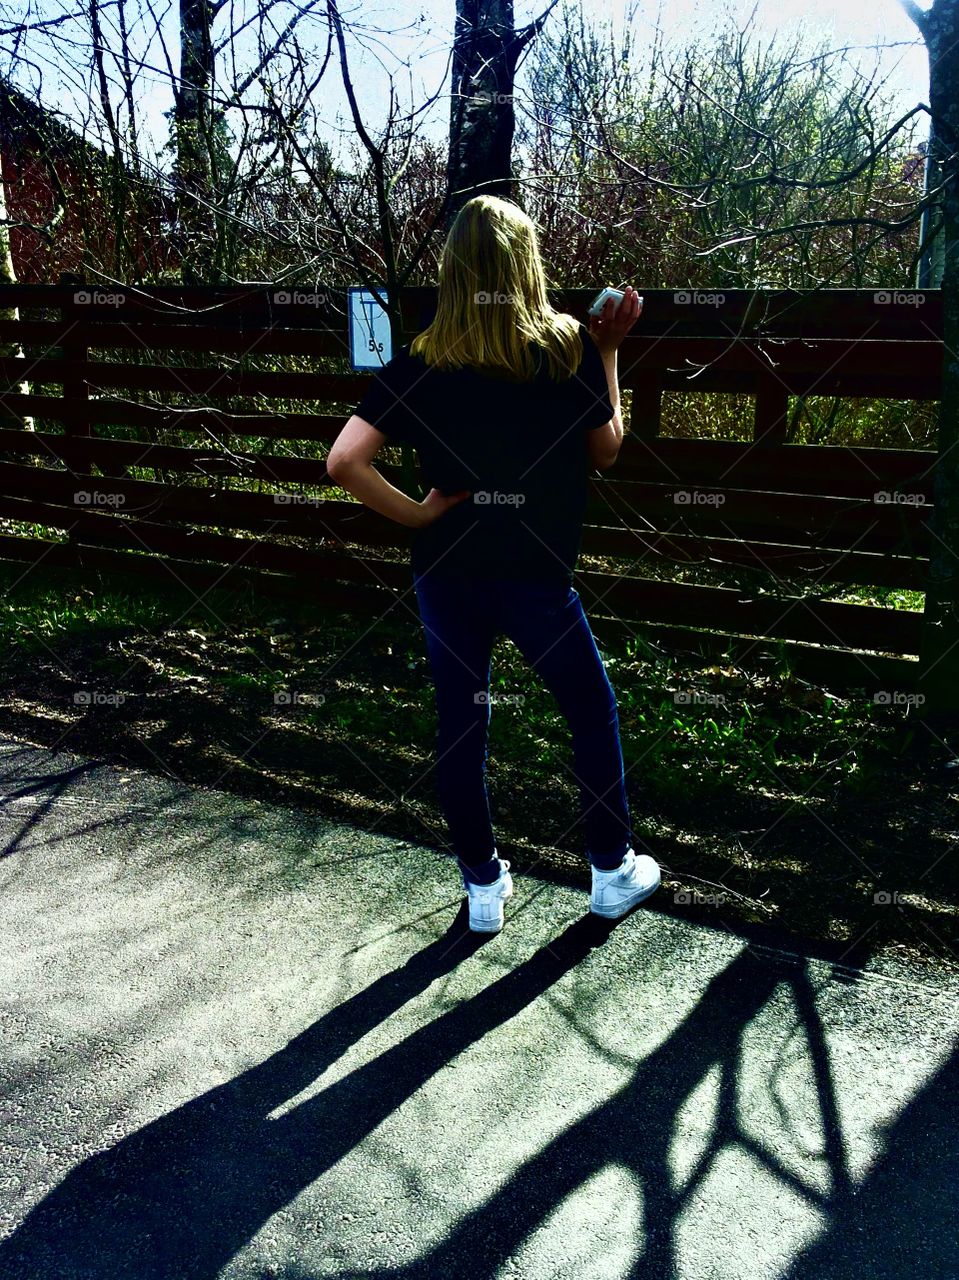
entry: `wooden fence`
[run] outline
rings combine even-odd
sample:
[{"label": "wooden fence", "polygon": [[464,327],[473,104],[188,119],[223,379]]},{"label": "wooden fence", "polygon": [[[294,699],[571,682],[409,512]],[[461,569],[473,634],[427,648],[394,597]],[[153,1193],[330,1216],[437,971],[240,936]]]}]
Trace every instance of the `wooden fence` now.
[{"label": "wooden fence", "polygon": [[[580,571],[576,584],[597,630],[629,631],[661,646],[765,661],[773,650],[786,651],[796,671],[843,686],[909,691],[917,684],[920,612],[820,599],[841,584],[923,589],[928,566],[934,451],[786,444],[790,395],[937,400],[942,372],[941,295],[839,289],[822,293],[647,291],[640,321],[620,351],[620,382],[633,398],[627,435],[616,467],[591,481],[582,555],[625,558],[625,571]],[[0,559],[174,578],[198,590],[253,580],[263,590],[310,594],[334,607],[382,613],[411,587],[407,530],[353,502],[324,499],[325,465],[303,448],[304,442],[330,444],[368,384],[369,376],[331,371],[347,354],[343,290],[324,293],[267,286],[234,290],[41,286],[0,287],[0,309],[20,308],[17,319],[0,319],[0,515],[67,536],[0,534]],[[662,395],[668,391],[745,393],[755,398],[752,440],[671,439],[660,435]],[[761,570],[770,592],[669,581],[682,563]],[[428,321],[436,290],[407,288],[400,299],[405,331],[410,337]],[[554,292],[553,304],[583,319],[593,289]],[[299,369],[258,369],[266,356]],[[400,468],[385,464],[379,469],[396,483]],[[809,585],[784,595],[782,581]]]}]

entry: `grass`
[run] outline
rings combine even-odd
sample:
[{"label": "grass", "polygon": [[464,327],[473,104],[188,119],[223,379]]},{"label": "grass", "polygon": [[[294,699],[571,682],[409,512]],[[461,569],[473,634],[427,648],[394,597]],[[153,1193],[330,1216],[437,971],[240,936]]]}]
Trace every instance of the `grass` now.
[{"label": "grass", "polygon": [[65,636],[106,632],[110,629],[150,628],[159,626],[169,619],[170,601],[162,595],[150,596],[111,586],[102,590],[76,584],[63,576],[32,570],[26,583],[17,583],[23,571],[0,565],[0,637],[3,643],[29,654],[49,650],[50,641]]},{"label": "grass", "polygon": [[[413,595],[382,621],[324,613],[305,596],[282,602],[214,589],[201,600],[182,588],[135,590],[61,571],[0,564],[0,632],[5,695],[0,700],[0,729],[17,737],[302,807],[442,849],[446,835],[433,784],[434,694]],[[634,833],[665,868],[663,906],[727,927],[771,925],[836,947],[848,962],[889,950],[952,965],[959,952],[959,887],[955,864],[955,778],[900,708],[874,705],[866,691],[830,691],[794,677],[783,656],[766,672],[687,654],[662,654],[642,636],[599,641],[617,695]],[[585,873],[569,732],[551,697],[504,637],[494,651],[488,783],[500,849],[519,868],[583,884]],[[721,886],[722,906],[686,907],[674,894]],[[77,705],[80,688],[114,696]],[[875,904],[880,890],[899,894],[895,908]]]}]

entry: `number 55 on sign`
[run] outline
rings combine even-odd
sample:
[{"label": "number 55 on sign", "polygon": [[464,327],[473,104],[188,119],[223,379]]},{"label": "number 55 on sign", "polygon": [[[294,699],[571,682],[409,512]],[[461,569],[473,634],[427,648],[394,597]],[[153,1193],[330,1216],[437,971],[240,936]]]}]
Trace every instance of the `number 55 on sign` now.
[{"label": "number 55 on sign", "polygon": [[[391,358],[391,334],[388,315],[370,290],[359,287],[349,287],[348,292],[349,330],[351,363],[354,371],[377,369],[388,363]],[[388,293],[380,288],[379,294],[388,301]]]}]

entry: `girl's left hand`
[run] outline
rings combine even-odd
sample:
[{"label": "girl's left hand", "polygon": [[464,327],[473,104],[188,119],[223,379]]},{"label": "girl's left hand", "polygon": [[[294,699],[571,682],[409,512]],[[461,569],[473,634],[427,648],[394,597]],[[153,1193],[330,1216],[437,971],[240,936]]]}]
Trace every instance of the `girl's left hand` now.
[{"label": "girl's left hand", "polygon": [[432,523],[452,507],[471,497],[472,491],[468,490],[459,491],[450,495],[443,494],[438,488],[432,488],[425,498],[419,504],[422,515],[421,525],[427,525]]}]

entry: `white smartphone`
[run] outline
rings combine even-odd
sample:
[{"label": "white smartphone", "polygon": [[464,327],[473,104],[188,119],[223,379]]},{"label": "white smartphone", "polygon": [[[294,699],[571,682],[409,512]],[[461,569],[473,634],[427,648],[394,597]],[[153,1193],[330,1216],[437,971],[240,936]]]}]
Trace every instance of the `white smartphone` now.
[{"label": "white smartphone", "polygon": [[[608,287],[602,290],[596,297],[588,310],[588,314],[597,316],[601,314],[604,304],[608,298],[614,298],[616,302],[616,310],[624,297],[624,291]],[[639,300],[641,306],[644,300],[640,295]]]}]

